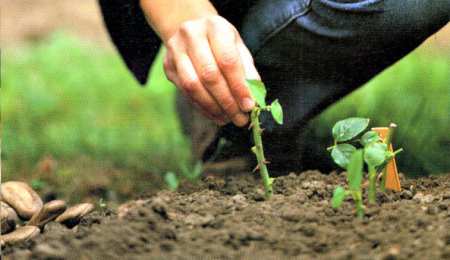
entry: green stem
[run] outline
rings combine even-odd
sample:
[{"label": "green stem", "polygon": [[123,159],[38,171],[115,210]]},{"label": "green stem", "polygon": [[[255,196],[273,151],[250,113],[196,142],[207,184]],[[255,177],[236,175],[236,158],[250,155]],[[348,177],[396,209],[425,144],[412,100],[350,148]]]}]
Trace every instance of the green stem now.
[{"label": "green stem", "polygon": [[[395,130],[397,126],[395,123],[390,123],[388,133],[385,140],[385,144],[387,145],[387,150],[390,147]],[[384,193],[385,189],[386,179],[387,172],[387,168],[386,165],[383,169],[382,173],[381,184],[381,189]]]},{"label": "green stem", "polygon": [[357,216],[360,218],[363,218],[364,216],[364,208],[362,200],[362,192],[360,191],[352,191],[352,196],[355,203]]},{"label": "green stem", "polygon": [[376,168],[372,166],[369,165],[369,186],[368,197],[369,203],[374,204],[376,203],[376,174],[377,176]]},{"label": "green stem", "polygon": [[259,172],[262,179],[265,191],[265,197],[270,198],[273,192],[272,185],[272,178],[270,178],[266,164],[267,164],[264,154],[262,139],[261,135],[262,131],[260,127],[259,117],[261,109],[257,107],[251,113],[251,122],[252,130],[254,145],[255,145],[252,149],[256,156],[258,163]]}]

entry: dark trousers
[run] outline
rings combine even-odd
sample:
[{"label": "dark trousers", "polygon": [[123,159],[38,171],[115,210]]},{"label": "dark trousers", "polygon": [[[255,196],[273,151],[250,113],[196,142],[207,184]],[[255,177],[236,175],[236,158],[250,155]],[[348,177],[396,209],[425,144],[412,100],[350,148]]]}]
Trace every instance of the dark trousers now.
[{"label": "dark trousers", "polygon": [[[269,0],[261,0],[248,10],[238,29],[254,56],[257,67],[268,89],[269,100],[278,98],[284,109],[285,115],[285,125],[277,126],[269,116],[263,123],[267,157],[272,163],[271,168],[299,168],[301,161],[298,157],[302,144],[301,132],[308,121],[328,106],[362,85],[413,50],[427,38],[448,23],[450,15],[450,0]],[[235,143],[237,153],[248,150],[251,145],[249,131],[229,125],[220,130],[219,135]],[[237,4],[241,1],[229,1]]]}]

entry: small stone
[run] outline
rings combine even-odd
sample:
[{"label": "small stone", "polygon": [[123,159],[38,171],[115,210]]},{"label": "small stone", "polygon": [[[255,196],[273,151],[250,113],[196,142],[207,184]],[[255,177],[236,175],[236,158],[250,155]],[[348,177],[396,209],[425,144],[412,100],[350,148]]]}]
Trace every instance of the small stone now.
[{"label": "small stone", "polygon": [[245,203],[246,201],[246,200],[245,196],[241,194],[236,194],[238,195],[235,195],[231,198],[234,203]]},{"label": "small stone", "polygon": [[321,188],[325,186],[325,183],[322,181],[307,181],[302,183],[302,188],[305,189],[311,189],[315,190]]},{"label": "small stone", "polygon": [[38,227],[34,226],[24,226],[18,228],[14,231],[5,235],[0,235],[1,244],[10,244],[10,245],[29,240],[35,237],[40,233],[40,229]]},{"label": "small stone", "polygon": [[302,217],[302,213],[299,209],[293,208],[283,208],[281,211],[281,218],[287,221],[294,222],[299,222]]},{"label": "small stone", "polygon": [[405,190],[400,193],[400,197],[403,199],[409,200],[413,198],[413,194],[412,192],[408,190]]},{"label": "small stone", "polygon": [[33,250],[33,254],[37,256],[39,256],[39,258],[50,259],[65,259],[65,254],[64,250],[53,247],[48,244],[39,244],[41,245],[37,245]]},{"label": "small stone", "polygon": [[438,214],[439,210],[437,207],[432,205],[433,206],[428,207],[427,212],[426,210],[427,214],[431,215],[435,215]]},{"label": "small stone", "polygon": [[253,195],[254,202],[255,201],[263,201],[267,198],[265,198],[265,194],[263,190],[261,189],[257,189]]},{"label": "small stone", "polygon": [[56,222],[61,223],[65,225],[70,228],[74,227],[75,226],[80,222],[82,218],[94,210],[94,205],[90,203],[82,203],[71,207],[67,209],[60,215],[55,219]]},{"label": "small stone", "polygon": [[212,222],[213,224],[214,216],[210,214],[203,216],[196,214],[190,214],[186,216],[185,221],[188,225],[196,226],[200,226],[204,227],[209,226]]},{"label": "small stone", "polygon": [[441,211],[446,211],[448,209],[449,205],[446,203],[443,202],[439,204],[438,207]]},{"label": "small stone", "polygon": [[237,194],[231,198],[232,202],[232,204],[235,208],[235,209],[239,210],[248,206],[247,200],[245,196],[241,194]]},{"label": "small stone", "polygon": [[167,210],[168,207],[167,204],[162,198],[158,197],[152,201],[150,206],[154,212],[159,214],[162,217],[166,219],[168,219]]},{"label": "small stone", "polygon": [[129,216],[130,211],[137,207],[141,206],[149,202],[151,200],[146,200],[138,199],[140,200],[131,201],[123,204],[119,206],[117,210],[118,218],[121,219],[125,218],[128,214]]},{"label": "small stone", "polygon": [[5,202],[11,206],[17,213],[20,217],[26,220],[30,219],[33,215],[41,209],[43,205],[43,203],[41,199],[35,191],[27,184],[23,182],[9,181],[1,184],[0,189],[1,200]]},{"label": "small stone", "polygon": [[40,211],[35,214],[27,224],[33,226],[37,226],[42,229],[47,223],[53,220],[63,213],[66,209],[67,208],[66,203],[65,201],[61,200],[53,200],[43,205],[43,206]]},{"label": "small stone", "polygon": [[394,245],[388,249],[388,251],[386,255],[383,259],[386,260],[392,260],[397,259],[400,253],[400,246],[398,245]]},{"label": "small stone", "polygon": [[443,194],[445,195],[442,196],[443,200],[449,200],[450,198],[450,191],[447,192]]},{"label": "small stone", "polygon": [[1,234],[9,233],[10,232],[14,230],[16,226],[16,224],[19,220],[17,215],[13,208],[12,208],[7,204],[3,202],[0,202],[0,210],[1,230]]},{"label": "small stone", "polygon": [[434,199],[434,198],[431,194],[425,195],[422,193],[420,192],[415,195],[414,194],[413,200],[414,200],[421,203],[431,203]]}]

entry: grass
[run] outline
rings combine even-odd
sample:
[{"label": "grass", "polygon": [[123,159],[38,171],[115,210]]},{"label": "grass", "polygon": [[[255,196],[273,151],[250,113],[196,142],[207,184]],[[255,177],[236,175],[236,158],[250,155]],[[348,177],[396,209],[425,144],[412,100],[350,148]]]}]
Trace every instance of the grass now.
[{"label": "grass", "polygon": [[[4,179],[25,178],[37,172],[36,165],[41,159],[49,155],[59,164],[58,171],[54,173],[55,177],[66,176],[61,182],[75,183],[75,177],[84,174],[95,183],[98,175],[87,169],[89,164],[95,164],[92,169],[104,168],[119,169],[130,173],[123,173],[137,185],[142,186],[147,182],[135,181],[143,179],[151,180],[151,174],[158,174],[167,170],[177,170],[179,162],[185,161],[188,157],[187,143],[181,134],[174,112],[173,101],[174,88],[161,80],[155,80],[146,88],[141,88],[128,72],[116,54],[85,43],[59,32],[46,41],[26,48],[5,51],[2,62],[2,109],[3,143],[2,152]],[[153,73],[162,74],[156,68]]]},{"label": "grass", "polygon": [[[1,107],[2,113],[2,153],[4,180],[15,179],[44,179],[51,186],[58,186],[61,194],[78,194],[77,185],[92,186],[85,194],[95,194],[105,186],[112,187],[113,191],[124,196],[147,189],[149,185],[160,185],[153,178],[168,170],[177,171],[180,164],[189,159],[188,143],[181,134],[174,110],[174,87],[165,80],[160,63],[153,68],[150,86],[142,89],[128,72],[116,53],[96,47],[60,32],[46,41],[21,48],[4,50],[1,69],[2,83]],[[331,136],[328,130],[336,120],[352,116],[375,118],[374,125],[386,125],[392,120],[400,126],[395,143],[405,149],[399,160],[401,170],[414,175],[449,172],[450,142],[449,135],[450,87],[450,64],[448,56],[431,56],[416,52],[400,62],[368,84],[329,109],[312,123],[310,133],[318,156],[328,157],[325,148],[331,143]],[[45,157],[59,165],[46,177],[39,165]]]}]

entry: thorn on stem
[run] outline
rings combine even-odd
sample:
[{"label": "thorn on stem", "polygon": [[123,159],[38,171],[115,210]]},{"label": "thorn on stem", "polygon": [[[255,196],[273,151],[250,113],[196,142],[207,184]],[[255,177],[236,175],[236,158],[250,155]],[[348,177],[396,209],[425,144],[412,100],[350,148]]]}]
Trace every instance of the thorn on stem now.
[{"label": "thorn on stem", "polygon": [[253,170],[252,172],[254,173],[260,169],[260,167],[261,166],[257,165],[256,166]]},{"label": "thorn on stem", "polygon": [[377,177],[377,181],[379,181],[383,176],[383,172],[380,172]]}]

